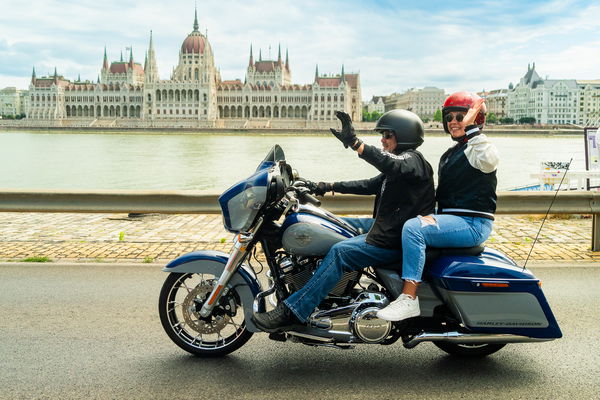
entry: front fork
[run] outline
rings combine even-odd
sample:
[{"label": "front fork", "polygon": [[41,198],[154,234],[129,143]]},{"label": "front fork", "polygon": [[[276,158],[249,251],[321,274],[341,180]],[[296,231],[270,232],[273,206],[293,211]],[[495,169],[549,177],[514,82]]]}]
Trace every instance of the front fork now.
[{"label": "front fork", "polygon": [[234,238],[234,245],[230,253],[228,260],[220,277],[216,285],[210,294],[207,301],[205,301],[199,313],[203,317],[207,317],[211,314],[214,307],[222,295],[227,294],[228,291],[227,286],[230,280],[236,272],[251,249],[253,243],[254,233],[259,229],[262,224],[262,218],[257,224],[253,231],[248,233],[239,233]]}]

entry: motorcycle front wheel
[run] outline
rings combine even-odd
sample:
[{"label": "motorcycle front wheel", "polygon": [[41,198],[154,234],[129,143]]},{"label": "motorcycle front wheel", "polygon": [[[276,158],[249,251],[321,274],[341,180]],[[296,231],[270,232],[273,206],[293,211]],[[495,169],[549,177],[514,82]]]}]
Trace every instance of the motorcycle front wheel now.
[{"label": "motorcycle front wheel", "polygon": [[439,348],[449,354],[454,356],[478,358],[479,357],[484,357],[498,351],[503,348],[506,344],[462,344],[439,341],[432,342]]},{"label": "motorcycle front wheel", "polygon": [[164,282],[159,298],[159,312],[161,323],[167,334],[175,344],[187,352],[204,357],[219,357],[230,353],[238,349],[248,341],[253,333],[248,331],[246,327],[243,307],[235,288],[229,290],[227,294],[222,295],[210,316],[206,317],[200,316],[199,311],[211,292],[218,278],[211,274],[185,273],[171,273]]}]

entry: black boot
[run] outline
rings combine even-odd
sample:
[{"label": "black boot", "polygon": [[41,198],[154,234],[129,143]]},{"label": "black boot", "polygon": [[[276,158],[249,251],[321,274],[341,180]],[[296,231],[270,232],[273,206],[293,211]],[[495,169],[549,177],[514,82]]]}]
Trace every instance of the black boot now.
[{"label": "black boot", "polygon": [[288,330],[295,324],[299,324],[300,322],[286,305],[281,301],[274,310],[263,313],[255,313],[252,318],[252,321],[262,330],[268,332],[279,332]]}]

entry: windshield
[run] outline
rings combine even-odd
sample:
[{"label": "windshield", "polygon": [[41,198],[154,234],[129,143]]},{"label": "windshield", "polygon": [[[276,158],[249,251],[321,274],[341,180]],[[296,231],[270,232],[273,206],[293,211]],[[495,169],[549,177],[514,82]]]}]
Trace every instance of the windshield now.
[{"label": "windshield", "polygon": [[268,168],[274,165],[279,161],[285,161],[285,155],[283,149],[276,143],[270,150],[267,155],[259,165],[255,171],[259,171],[263,169]]}]

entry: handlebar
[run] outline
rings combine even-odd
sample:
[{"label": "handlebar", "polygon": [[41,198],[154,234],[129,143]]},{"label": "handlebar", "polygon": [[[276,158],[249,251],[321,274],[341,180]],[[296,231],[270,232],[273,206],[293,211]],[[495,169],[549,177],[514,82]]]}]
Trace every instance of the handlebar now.
[{"label": "handlebar", "polygon": [[303,200],[306,202],[308,202],[316,206],[316,207],[320,207],[321,206],[321,202],[315,197],[309,193],[307,192],[305,192],[301,194],[301,200]]}]

